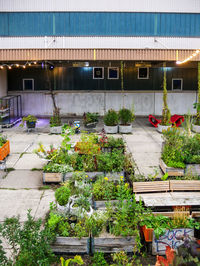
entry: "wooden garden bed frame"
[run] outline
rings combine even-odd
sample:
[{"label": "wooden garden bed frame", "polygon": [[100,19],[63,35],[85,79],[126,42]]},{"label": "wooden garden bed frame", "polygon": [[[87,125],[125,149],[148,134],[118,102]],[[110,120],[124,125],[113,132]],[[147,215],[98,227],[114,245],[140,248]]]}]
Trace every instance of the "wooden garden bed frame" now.
[{"label": "wooden garden bed frame", "polygon": [[3,160],[9,155],[10,151],[10,143],[8,139],[5,144],[1,147],[0,148],[0,160]]}]

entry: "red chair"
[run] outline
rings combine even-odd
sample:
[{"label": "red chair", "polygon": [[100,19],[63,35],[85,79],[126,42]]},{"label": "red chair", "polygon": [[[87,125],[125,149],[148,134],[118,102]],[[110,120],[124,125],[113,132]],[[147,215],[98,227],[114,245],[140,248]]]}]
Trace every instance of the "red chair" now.
[{"label": "red chair", "polygon": [[[177,127],[179,127],[182,123],[183,121],[184,123],[184,116],[181,116],[176,114],[172,116],[171,117],[171,121],[169,121]],[[158,124],[162,122],[161,121],[160,119],[156,119],[156,117],[152,115],[149,115],[149,121],[154,127],[158,127]]]}]

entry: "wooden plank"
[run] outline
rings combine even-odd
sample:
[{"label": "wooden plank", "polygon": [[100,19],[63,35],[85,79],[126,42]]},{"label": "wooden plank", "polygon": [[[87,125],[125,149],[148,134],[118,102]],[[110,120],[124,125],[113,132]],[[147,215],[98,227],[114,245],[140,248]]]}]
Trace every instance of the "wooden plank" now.
[{"label": "wooden plank", "polygon": [[148,182],[133,182],[133,191],[134,193],[143,192],[154,192],[159,191],[157,192],[163,191],[167,191],[165,192],[169,191],[169,181],[156,181],[150,182],[146,181]]},{"label": "wooden plank", "polygon": [[181,168],[177,168],[169,167],[166,165],[162,159],[160,159],[160,164],[159,164],[161,169],[164,173],[168,173],[168,176],[184,176],[185,170]]},{"label": "wooden plank", "polygon": [[200,217],[200,211],[192,211],[192,217]]},{"label": "wooden plank", "polygon": [[101,209],[102,210],[106,208],[106,203],[108,203],[108,202],[112,204],[113,205],[117,203],[119,201],[117,200],[111,200],[109,201],[94,201],[94,209],[97,210]]},{"label": "wooden plank", "polygon": [[63,174],[61,173],[43,173],[43,182],[47,183],[50,182],[59,182],[57,183],[63,182]]},{"label": "wooden plank", "polygon": [[170,180],[170,190],[173,191],[200,191],[200,180]]},{"label": "wooden plank", "polygon": [[194,229],[186,228],[178,228],[180,229],[166,230],[166,231],[164,235],[159,237],[159,239],[157,239],[156,240],[155,235],[153,232],[152,250],[152,254],[155,255],[165,255],[166,246],[169,246],[174,249],[183,244],[183,242],[182,240],[178,240],[177,237],[179,235],[185,235],[194,236]]},{"label": "wooden plank", "polygon": [[105,237],[107,238],[101,237],[94,237],[92,242],[93,244],[93,249],[92,247],[93,252],[102,251],[100,252],[109,253],[118,252],[122,251],[129,252],[129,253],[134,251],[133,250],[136,244],[135,241],[135,237]]},{"label": "wooden plank", "polygon": [[51,245],[51,247],[54,253],[55,253],[63,254],[61,253],[75,254],[73,253],[82,254],[89,253],[89,243],[90,239],[88,237],[84,237],[80,239],[76,237],[56,237],[56,238],[55,242]]}]

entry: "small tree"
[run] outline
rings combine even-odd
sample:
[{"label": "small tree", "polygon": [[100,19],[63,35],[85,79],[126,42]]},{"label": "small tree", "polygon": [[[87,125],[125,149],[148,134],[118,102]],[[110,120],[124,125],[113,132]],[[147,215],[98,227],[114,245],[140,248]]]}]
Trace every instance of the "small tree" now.
[{"label": "small tree", "polygon": [[170,123],[171,116],[170,111],[167,104],[167,89],[166,72],[166,64],[164,61],[163,66],[164,75],[163,78],[163,103],[162,116],[162,120],[161,125],[169,125]]}]

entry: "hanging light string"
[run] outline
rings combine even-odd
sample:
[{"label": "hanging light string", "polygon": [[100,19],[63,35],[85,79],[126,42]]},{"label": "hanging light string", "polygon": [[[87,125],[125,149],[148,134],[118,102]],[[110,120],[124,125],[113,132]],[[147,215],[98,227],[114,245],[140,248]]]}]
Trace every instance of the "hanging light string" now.
[{"label": "hanging light string", "polygon": [[177,59],[176,64],[181,64],[185,63],[189,61],[194,57],[198,55],[200,53],[200,49],[197,49],[193,54],[182,61],[178,61]]},{"label": "hanging light string", "polygon": [[4,67],[8,67],[6,68],[11,69],[14,67],[19,68],[21,67],[25,69],[28,64],[28,66],[35,65],[38,63],[35,61],[27,61],[26,63],[21,65],[21,64],[16,63],[8,64],[4,64],[0,65],[0,69],[4,69]]}]

